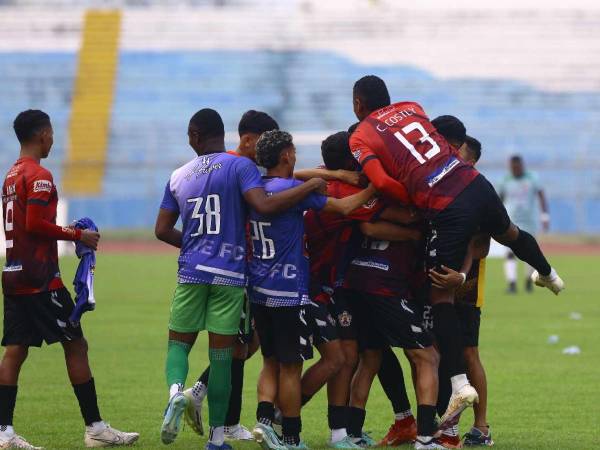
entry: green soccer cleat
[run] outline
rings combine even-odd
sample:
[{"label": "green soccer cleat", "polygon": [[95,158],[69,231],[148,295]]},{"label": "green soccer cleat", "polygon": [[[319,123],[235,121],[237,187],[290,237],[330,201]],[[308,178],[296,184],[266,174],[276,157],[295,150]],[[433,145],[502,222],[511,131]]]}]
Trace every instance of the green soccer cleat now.
[{"label": "green soccer cleat", "polygon": [[285,444],[285,448],[289,450],[310,450],[306,444],[302,441],[299,441],[301,442],[297,445]]},{"label": "green soccer cleat", "polygon": [[180,430],[181,424],[181,419],[188,405],[188,399],[183,393],[178,392],[170,399],[166,409],[163,422],[161,428],[161,441],[165,444],[170,444],[174,442]]},{"label": "green soccer cleat", "polygon": [[356,444],[355,444],[350,436],[343,437],[345,438],[339,441],[335,442],[328,441],[328,447],[332,448],[341,449],[356,449],[363,448]]},{"label": "green soccer cleat", "polygon": [[253,437],[256,442],[260,445],[263,450],[287,450],[287,448],[279,438],[275,432],[272,427],[259,422],[257,423],[252,432]]}]

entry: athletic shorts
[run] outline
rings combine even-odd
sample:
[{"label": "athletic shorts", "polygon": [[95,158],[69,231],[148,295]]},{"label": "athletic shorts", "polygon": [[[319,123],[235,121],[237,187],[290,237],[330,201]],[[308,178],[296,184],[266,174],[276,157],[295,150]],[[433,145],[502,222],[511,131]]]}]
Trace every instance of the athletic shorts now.
[{"label": "athletic shorts", "polygon": [[457,271],[462,267],[469,243],[473,235],[478,232],[483,232],[493,236],[501,234],[507,231],[511,222],[507,212],[501,200],[491,184],[481,173],[444,209],[431,219],[426,249],[426,263],[428,268],[439,268],[442,264]]},{"label": "athletic shorts", "polygon": [[310,320],[305,306],[269,307],[252,303],[251,308],[260,342],[261,352],[265,358],[274,358],[280,363],[297,363],[313,358],[311,327],[309,325]]},{"label": "athletic shorts", "polygon": [[238,335],[239,325],[244,299],[244,288],[240,287],[204,284],[179,283],[176,288],[171,307],[170,313],[169,330],[182,333],[197,332],[204,330],[217,334],[226,335]]},{"label": "athletic shorts", "polygon": [[243,306],[239,323],[238,334],[238,341],[242,344],[249,344],[253,341],[254,333],[254,326],[250,309],[249,297],[245,292]]},{"label": "athletic shorts", "polygon": [[360,351],[369,350],[382,350],[388,346],[410,349],[426,348],[433,344],[433,340],[430,334],[422,325],[422,310],[415,301],[391,297],[380,296],[354,291],[349,296],[355,316],[358,333],[358,343]]},{"label": "athletic shorts", "polygon": [[351,295],[344,289],[337,289],[331,298],[328,307],[329,307],[329,311],[336,323],[338,337],[343,340],[358,340],[358,335],[357,328],[355,322],[354,313],[351,307],[349,298]]},{"label": "athletic shorts", "polygon": [[317,346],[338,339],[338,335],[336,326],[336,322],[330,313],[327,305],[320,302],[312,302],[306,306],[307,312],[307,316],[310,322],[313,339],[313,345]]},{"label": "athletic shorts", "polygon": [[82,329],[80,324],[74,325],[70,323],[69,318],[74,308],[74,303],[69,292],[66,288],[36,294],[20,295],[4,295],[4,332],[2,342],[2,346],[19,345],[41,347],[43,340],[48,344],[75,340],[83,337]]},{"label": "athletic shorts", "polygon": [[[457,304],[455,306],[457,313],[461,334],[461,343],[463,347],[478,347],[479,334],[480,326],[481,308],[473,305]],[[423,328],[429,331],[433,330],[434,321],[432,307],[426,304],[423,308]]]}]

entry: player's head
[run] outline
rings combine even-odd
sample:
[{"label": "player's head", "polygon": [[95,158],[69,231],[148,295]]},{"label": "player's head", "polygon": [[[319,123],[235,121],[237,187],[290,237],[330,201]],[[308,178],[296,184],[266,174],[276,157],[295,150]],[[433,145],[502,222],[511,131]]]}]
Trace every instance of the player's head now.
[{"label": "player's head", "polygon": [[469,163],[474,166],[477,163],[481,156],[481,152],[482,146],[480,142],[476,139],[472,137],[467,135],[465,138],[465,144],[459,149],[459,153],[461,157],[465,162]]},{"label": "player's head", "polygon": [[208,146],[218,145],[222,144],[224,148],[224,138],[225,134],[223,122],[218,112],[209,108],[205,108],[195,113],[190,120],[188,127],[188,131],[189,145],[195,150],[197,154],[202,154]]},{"label": "player's head", "polygon": [[346,170],[359,170],[360,168],[358,163],[352,155],[349,144],[349,140],[350,134],[345,131],[341,131],[327,137],[321,144],[321,150],[323,161],[327,169],[332,170],[337,170],[341,169]]},{"label": "player's head", "polygon": [[263,133],[258,140],[256,146],[256,156],[257,164],[267,169],[268,171],[276,168],[281,169],[285,176],[292,176],[296,160],[296,151],[291,134],[284,131],[276,130],[272,130]]},{"label": "player's head", "polygon": [[353,106],[356,117],[361,121],[373,112],[391,104],[390,96],[385,82],[380,78],[374,75],[367,75],[355,82],[353,89]]},{"label": "player's head", "polygon": [[270,116],[266,113],[260,111],[250,110],[243,114],[238,126],[238,131],[240,138],[240,142],[238,148],[240,154],[253,160],[256,160],[256,144],[261,134],[267,131],[275,130],[279,129],[278,123]]},{"label": "player's head", "polygon": [[448,115],[442,115],[432,120],[431,122],[436,129],[446,140],[450,144],[458,150],[465,142],[466,136],[466,129],[463,123],[459,119],[454,116]]},{"label": "player's head", "polygon": [[35,110],[29,109],[18,114],[13,123],[13,127],[16,135],[22,147],[27,146],[38,150],[40,158],[46,158],[48,155],[53,144],[53,131],[49,116],[44,112],[40,110]]},{"label": "player's head", "polygon": [[522,157],[519,155],[512,155],[509,163],[511,172],[514,177],[519,178],[523,176],[525,171],[524,164]]}]

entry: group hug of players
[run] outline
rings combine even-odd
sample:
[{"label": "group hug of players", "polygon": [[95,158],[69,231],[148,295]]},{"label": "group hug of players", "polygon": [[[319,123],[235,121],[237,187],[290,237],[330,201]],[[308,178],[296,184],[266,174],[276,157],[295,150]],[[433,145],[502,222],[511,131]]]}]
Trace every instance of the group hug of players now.
[{"label": "group hug of players", "polygon": [[[392,103],[384,81],[368,75],[354,83],[353,106],[359,123],[322,141],[323,168],[294,172],[296,153],[291,134],[283,132],[268,114],[249,110],[239,124],[240,143],[236,151],[226,151],[224,125],[217,111],[203,108],[191,118],[188,128],[189,144],[198,156],[173,172],[165,188],[156,223],[155,236],[180,250],[178,280],[170,311],[166,374],[170,394],[160,432],[163,444],[175,441],[184,416],[196,432],[203,435],[202,404],[207,397],[209,410],[208,450],[227,450],[235,439],[255,439],[263,449],[306,449],[301,437],[301,408],[326,384],[331,448],[353,448],[414,442],[416,449],[454,448],[462,444],[456,428],[462,411],[480,400],[474,423],[463,444],[493,445],[485,415],[485,375],[477,354],[482,278],[490,236],[511,249],[517,257],[534,267],[533,281],[557,294],[565,286],[541,252],[535,238],[513,225],[491,184],[473,168],[482,148],[456,117],[443,116],[430,122],[422,108],[415,102]],[[7,238],[7,262],[3,272],[5,353],[0,364],[0,448],[35,448],[12,429],[19,371],[30,346],[61,341],[70,378],[84,418],[86,447],[132,444],[139,436],[114,429],[101,420],[81,326],[67,320],[74,304],[59,278],[56,240],[78,240],[95,249],[99,233],[55,226],[57,193],[50,173],[39,165],[52,146],[52,130],[48,116],[39,110],[21,112],[13,124],[21,145],[21,157],[8,173],[3,187],[4,225]],[[377,374],[395,412],[395,424],[379,444],[362,430],[368,393]],[[257,423],[251,433],[240,424],[244,363],[260,347],[264,362],[258,381]],[[192,387],[184,391],[191,348],[201,330],[207,330],[209,366]],[[402,348],[410,363],[417,402],[417,416],[414,420],[401,369],[392,347]],[[312,357],[314,345],[322,358],[303,373],[303,362]]]}]

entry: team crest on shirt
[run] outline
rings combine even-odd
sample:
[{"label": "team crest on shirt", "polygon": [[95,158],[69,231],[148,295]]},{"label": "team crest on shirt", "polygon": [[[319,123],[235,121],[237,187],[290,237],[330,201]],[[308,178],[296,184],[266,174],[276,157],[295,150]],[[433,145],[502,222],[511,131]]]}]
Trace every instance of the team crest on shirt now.
[{"label": "team crest on shirt", "polygon": [[360,159],[362,153],[360,149],[353,151],[352,154],[355,159],[358,160]]},{"label": "team crest on shirt", "polygon": [[338,320],[341,326],[344,327],[348,327],[351,325],[352,319],[352,315],[347,312],[348,311],[344,311],[338,315]]},{"label": "team crest on shirt", "polygon": [[36,180],[35,182],[34,180],[33,192],[49,192],[49,194],[52,190],[52,182],[48,180]]}]

